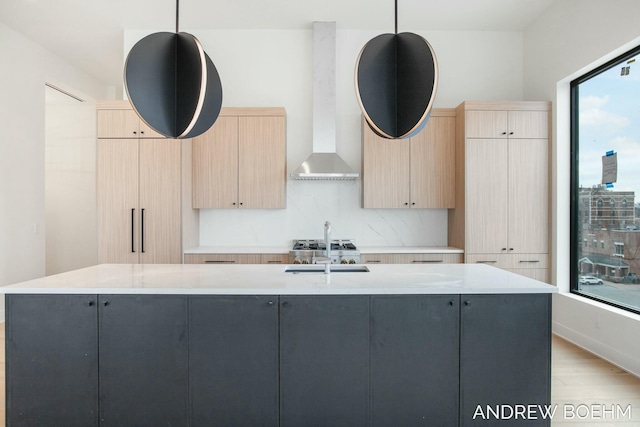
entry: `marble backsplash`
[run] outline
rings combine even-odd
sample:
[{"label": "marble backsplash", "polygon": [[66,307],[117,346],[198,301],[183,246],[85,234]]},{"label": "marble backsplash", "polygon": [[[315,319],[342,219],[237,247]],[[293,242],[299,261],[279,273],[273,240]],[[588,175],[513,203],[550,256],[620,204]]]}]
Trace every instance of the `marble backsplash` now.
[{"label": "marble backsplash", "polygon": [[288,180],[287,185],[287,208],[274,210],[258,209],[201,209],[200,214],[200,246],[288,246],[293,239],[318,239],[323,237],[323,225],[326,220],[332,223],[332,238],[356,239],[358,246],[447,246],[447,209],[361,209],[360,181],[300,181]]}]

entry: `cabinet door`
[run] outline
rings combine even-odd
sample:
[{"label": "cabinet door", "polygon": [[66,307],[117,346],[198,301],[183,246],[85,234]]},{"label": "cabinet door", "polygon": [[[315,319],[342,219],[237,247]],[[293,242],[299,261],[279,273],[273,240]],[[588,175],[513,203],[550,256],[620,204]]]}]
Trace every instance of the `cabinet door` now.
[{"label": "cabinet door", "polygon": [[[495,408],[503,405],[550,405],[551,353],[551,294],[527,294],[523,295],[461,295],[460,376],[460,426],[495,425],[496,419],[489,420],[475,413],[479,407],[486,416],[488,406]],[[541,418],[537,420],[509,419],[507,425],[550,426],[550,420]]]},{"label": "cabinet door", "polygon": [[459,296],[443,295],[411,296],[373,296],[371,304],[371,426],[453,426],[458,424],[459,378]]},{"label": "cabinet door", "polygon": [[362,181],[362,208],[406,208],[410,206],[410,180],[411,174],[409,162],[410,156],[410,145],[409,140],[389,140],[376,135],[363,120]]},{"label": "cabinet door", "polygon": [[112,110],[97,110],[97,138],[139,138],[139,132],[140,120],[135,111],[129,109],[116,109]]},{"label": "cabinet door", "polygon": [[278,298],[270,296],[225,296],[207,297],[190,297],[189,316],[189,378],[191,417],[190,425],[194,427],[225,426],[279,426],[278,389]]},{"label": "cabinet door", "polygon": [[465,133],[466,138],[508,138],[508,111],[474,110],[466,111],[465,118],[466,122]]},{"label": "cabinet door", "polygon": [[238,146],[239,154],[238,177],[238,199],[239,207],[264,209],[271,208],[285,208],[286,164],[285,117],[266,116],[264,117],[240,117],[238,124],[239,142]]},{"label": "cabinet door", "polygon": [[99,338],[100,414],[101,426],[122,426],[153,427],[169,425],[177,427],[188,425],[188,306],[187,296],[155,295],[101,295],[99,301]]},{"label": "cabinet door", "polygon": [[54,426],[85,427],[98,425],[98,340],[96,295],[6,295],[7,316],[6,329],[6,418],[8,426]]},{"label": "cabinet door", "polygon": [[508,120],[508,134],[509,138],[532,138],[549,139],[549,111],[509,111]]},{"label": "cabinet door", "polygon": [[368,426],[369,395],[369,296],[293,296],[280,298],[280,369],[281,375],[280,388],[280,422],[282,427],[297,426]]},{"label": "cabinet door", "polygon": [[508,247],[513,249],[512,253],[548,253],[549,204],[548,139],[511,139],[509,143],[508,153],[509,171],[509,188],[508,192],[509,206],[508,230],[509,234]]},{"label": "cabinet door", "polygon": [[140,220],[140,263],[181,263],[182,258],[181,235],[181,144],[179,140],[167,139],[140,139],[139,196]]},{"label": "cabinet door", "polygon": [[238,196],[238,117],[219,117],[211,128],[206,132],[192,140],[193,176],[193,208],[237,208]]},{"label": "cabinet door", "polygon": [[465,253],[507,253],[508,199],[508,169],[507,140],[495,139],[468,139],[466,143],[466,174],[465,179],[466,190],[465,224],[466,242]]},{"label": "cabinet door", "polygon": [[138,207],[138,140],[132,139],[97,139],[97,211],[98,233],[98,263],[139,263],[139,231],[138,227],[140,211]]},{"label": "cabinet door", "polygon": [[411,206],[418,208],[455,208],[455,117],[431,117],[423,130],[410,140]]}]

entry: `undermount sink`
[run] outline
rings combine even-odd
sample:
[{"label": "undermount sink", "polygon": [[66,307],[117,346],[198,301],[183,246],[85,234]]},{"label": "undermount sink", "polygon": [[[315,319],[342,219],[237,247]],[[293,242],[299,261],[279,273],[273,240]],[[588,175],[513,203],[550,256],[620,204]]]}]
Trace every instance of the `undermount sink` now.
[{"label": "undermount sink", "polygon": [[[284,268],[283,272],[288,273],[324,273],[325,269],[325,266],[321,264],[307,264],[305,265],[301,264],[299,265],[289,265]],[[370,271],[366,265],[333,264],[330,267],[330,272],[335,273],[362,273]]]}]

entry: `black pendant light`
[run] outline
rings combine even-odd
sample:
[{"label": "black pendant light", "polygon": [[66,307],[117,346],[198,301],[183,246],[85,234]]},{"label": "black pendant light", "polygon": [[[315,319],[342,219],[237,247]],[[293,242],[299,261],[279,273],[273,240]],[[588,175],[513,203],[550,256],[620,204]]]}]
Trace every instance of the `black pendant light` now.
[{"label": "black pendant light", "polygon": [[222,88],[220,78],[214,64],[205,52],[197,38],[190,34],[178,31],[179,11],[179,0],[176,0],[176,33],[160,32],[147,36],[134,45],[127,57],[124,72],[124,82],[128,98],[134,109],[144,122],[162,135],[173,138],[190,138],[202,134],[214,124],[220,112],[222,101]]},{"label": "black pendant light", "polygon": [[358,101],[367,123],[376,134],[389,139],[407,138],[415,135],[423,128],[429,118],[436,92],[438,80],[438,70],[436,56],[431,46],[426,39],[416,34],[407,32],[398,34],[397,17],[397,0],[395,0],[395,34],[381,34],[365,44],[357,58],[355,72],[355,84]]}]

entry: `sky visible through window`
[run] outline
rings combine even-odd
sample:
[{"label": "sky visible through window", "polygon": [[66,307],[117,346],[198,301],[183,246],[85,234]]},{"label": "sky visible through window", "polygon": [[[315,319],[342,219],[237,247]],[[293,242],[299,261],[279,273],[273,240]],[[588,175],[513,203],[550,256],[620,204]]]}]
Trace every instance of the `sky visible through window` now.
[{"label": "sky visible through window", "polygon": [[[612,150],[618,153],[618,180],[612,188],[619,191],[633,191],[640,195],[640,55],[629,60],[623,62],[619,65],[580,84],[579,99],[580,107],[579,122],[580,143],[579,156],[579,182],[582,187],[591,187],[602,182],[602,156]],[[628,74],[621,75],[623,68],[629,67]]]}]

